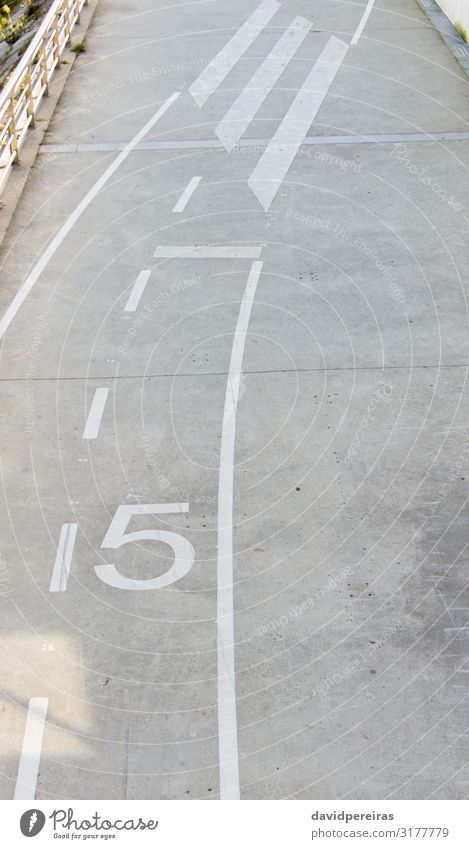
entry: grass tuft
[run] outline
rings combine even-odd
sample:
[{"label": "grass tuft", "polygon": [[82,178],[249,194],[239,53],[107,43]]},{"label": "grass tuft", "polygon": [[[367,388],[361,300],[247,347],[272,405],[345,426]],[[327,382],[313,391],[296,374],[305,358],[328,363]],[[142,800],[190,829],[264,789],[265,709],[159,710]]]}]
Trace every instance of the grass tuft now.
[{"label": "grass tuft", "polygon": [[468,43],[468,37],[467,32],[464,26],[459,22],[455,22],[455,27],[458,32],[466,43]]},{"label": "grass tuft", "polygon": [[81,54],[86,52],[86,47],[84,43],[82,42],[78,42],[78,43],[74,45],[71,49],[77,56]]}]

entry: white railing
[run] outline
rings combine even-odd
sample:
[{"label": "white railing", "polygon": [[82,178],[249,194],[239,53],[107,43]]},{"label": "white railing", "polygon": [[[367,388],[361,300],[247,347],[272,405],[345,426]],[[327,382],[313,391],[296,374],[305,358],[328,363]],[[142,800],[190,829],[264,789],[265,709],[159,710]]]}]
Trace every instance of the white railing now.
[{"label": "white railing", "polygon": [[80,16],[83,6],[88,4],[88,0],[55,0],[41,24],[39,29],[4,88],[0,93],[0,194],[13,164],[19,162],[19,155],[29,126],[34,126],[35,116],[44,95],[48,93],[48,85],[65,47],[70,40],[71,33]]}]

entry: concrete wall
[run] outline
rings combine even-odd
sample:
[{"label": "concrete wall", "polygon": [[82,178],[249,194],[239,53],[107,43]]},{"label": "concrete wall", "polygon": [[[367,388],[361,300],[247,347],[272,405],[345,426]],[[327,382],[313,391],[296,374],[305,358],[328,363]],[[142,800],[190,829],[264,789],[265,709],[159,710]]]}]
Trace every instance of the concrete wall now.
[{"label": "concrete wall", "polygon": [[469,35],[469,0],[437,0],[438,4],[442,10],[447,16],[453,24],[459,23],[463,25]]}]

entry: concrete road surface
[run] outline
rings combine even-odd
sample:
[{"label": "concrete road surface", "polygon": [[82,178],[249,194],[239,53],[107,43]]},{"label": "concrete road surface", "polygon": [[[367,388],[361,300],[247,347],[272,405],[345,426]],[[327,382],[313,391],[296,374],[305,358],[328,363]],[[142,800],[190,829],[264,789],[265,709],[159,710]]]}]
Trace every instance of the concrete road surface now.
[{"label": "concrete road surface", "polygon": [[468,358],[469,97],[465,75],[415,0],[191,0],[100,0],[83,53],[72,72],[2,248],[0,298],[1,485],[0,606],[0,796],[7,799],[330,799],[467,798],[469,789]]}]

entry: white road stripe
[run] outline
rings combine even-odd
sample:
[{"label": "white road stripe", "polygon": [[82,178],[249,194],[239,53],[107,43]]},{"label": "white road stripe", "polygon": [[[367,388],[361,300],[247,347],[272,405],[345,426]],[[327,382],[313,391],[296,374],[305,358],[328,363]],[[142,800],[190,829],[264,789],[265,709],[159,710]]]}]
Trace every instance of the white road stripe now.
[{"label": "white road stripe", "polygon": [[248,181],[251,188],[265,210],[269,208],[303,141],[322,104],[350,46],[338,38],[332,35],[297,95],[280,126],[257,164]]},{"label": "white road stripe", "polygon": [[227,381],[222,428],[220,458],[218,502],[217,610],[218,704],[220,799],[240,799],[236,704],[234,626],[233,521],[234,464],[237,410],[239,399],[245,343],[253,303],[263,263],[259,261],[252,264],[241,305],[234,337]]},{"label": "white road stripe", "polygon": [[355,45],[358,41],[365,27],[374,5],[374,0],[368,0],[367,6],[353,37],[352,36],[351,45]]},{"label": "white road stripe", "polygon": [[204,69],[191,86],[189,90],[199,107],[202,107],[261,32],[280,7],[280,3],[275,0],[265,0],[246,21],[225,46]]},{"label": "white road stripe", "polygon": [[251,79],[248,85],[240,94],[216,129],[215,132],[224,145],[226,150],[230,152],[241,137],[257,113],[260,107],[287,66],[310,30],[313,23],[298,15],[282,36]]},{"label": "white road stripe", "polygon": [[137,278],[124,309],[124,312],[132,312],[136,310],[146,286],[151,276],[152,270],[142,270]]},{"label": "white road stripe", "polygon": [[[405,142],[432,143],[436,141],[469,141],[469,132],[438,132],[422,133],[367,134],[343,135],[320,135],[308,136],[304,139],[303,144],[312,145],[325,145]],[[213,149],[222,151],[224,147],[220,141],[215,139],[192,139],[178,140],[171,140],[145,141],[135,147],[135,151],[162,150],[176,150]],[[124,149],[126,143],[98,143],[96,144],[68,145],[41,144],[41,153],[54,153],[58,152],[69,153],[81,152],[94,151],[118,151]],[[244,148],[266,146],[270,143],[270,138],[258,137],[241,139],[239,147]]]},{"label": "white road stripe", "polygon": [[202,178],[199,176],[194,176],[189,183],[181,195],[178,201],[174,207],[172,212],[179,213],[183,212],[186,207],[188,202],[199,184]]},{"label": "white road stripe", "polygon": [[49,589],[50,592],[65,592],[67,588],[67,584],[70,571],[77,532],[77,524],[64,524],[62,527],[58,546],[54,568]]},{"label": "white road stripe", "polygon": [[89,440],[97,438],[109,392],[109,388],[98,388],[95,392],[88,417],[83,434],[83,439]]},{"label": "white road stripe", "polygon": [[180,92],[174,92],[165,102],[155,114],[126,146],[88,192],[80,203],[71,214],[53,239],[19,289],[15,297],[0,321],[0,339],[2,338],[28,295],[50,261],[62,244],[68,234],[98,194],[102,190],[109,180],[139,143],[179,96]]},{"label": "white road stripe", "polygon": [[235,246],[181,245],[166,245],[157,247],[154,256],[161,258],[176,258],[180,257],[216,259],[258,259],[262,251],[262,246]]},{"label": "white road stripe", "polygon": [[37,781],[39,769],[43,737],[49,699],[40,697],[30,699],[20,760],[15,791],[14,800],[30,800],[35,799]]}]

